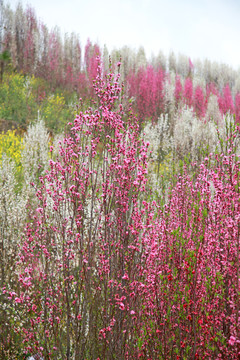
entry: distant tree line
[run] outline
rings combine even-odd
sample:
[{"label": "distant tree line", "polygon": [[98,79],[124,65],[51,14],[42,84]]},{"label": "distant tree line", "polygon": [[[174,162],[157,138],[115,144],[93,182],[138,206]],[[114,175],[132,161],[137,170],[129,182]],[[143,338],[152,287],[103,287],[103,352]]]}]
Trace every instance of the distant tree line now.
[{"label": "distant tree line", "polygon": [[161,50],[158,55],[147,59],[143,46],[136,51],[126,46],[109,52],[106,45],[102,50],[97,43],[92,43],[89,38],[83,50],[80,41],[80,37],[74,33],[63,35],[58,27],[49,30],[45,24],[37,18],[34,10],[30,7],[24,9],[20,2],[14,11],[1,0],[0,5],[0,17],[1,21],[0,34],[0,81],[3,82],[3,75],[8,65],[13,70],[22,74],[44,79],[49,85],[51,92],[61,89],[70,93],[75,93],[86,102],[95,96],[92,87],[92,82],[97,73],[97,66],[96,57],[100,56],[103,63],[103,71],[109,71],[109,56],[114,64],[121,60],[121,80],[125,85],[125,96],[132,104],[133,109],[137,114],[140,122],[150,119],[155,122],[160,115],[168,113],[170,122],[176,111],[184,106],[192,108],[197,117],[202,118],[210,111],[212,117],[216,122],[219,114],[224,115],[229,112],[235,114],[236,120],[240,122],[240,71],[236,71],[227,65],[207,60],[203,61],[196,59],[192,62],[188,56],[181,54],[177,56],[172,51],[167,57]]}]

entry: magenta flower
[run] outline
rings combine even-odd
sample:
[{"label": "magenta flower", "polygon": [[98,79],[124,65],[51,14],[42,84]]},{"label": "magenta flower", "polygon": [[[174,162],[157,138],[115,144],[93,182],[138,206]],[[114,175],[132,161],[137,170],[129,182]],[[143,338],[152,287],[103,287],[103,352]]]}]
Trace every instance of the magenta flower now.
[{"label": "magenta flower", "polygon": [[121,302],[119,303],[119,307],[122,311],[123,310],[125,309],[125,305]]},{"label": "magenta flower", "polygon": [[228,341],[231,346],[235,346],[234,345],[236,341],[236,338],[234,336],[230,336],[230,337],[229,341]]}]

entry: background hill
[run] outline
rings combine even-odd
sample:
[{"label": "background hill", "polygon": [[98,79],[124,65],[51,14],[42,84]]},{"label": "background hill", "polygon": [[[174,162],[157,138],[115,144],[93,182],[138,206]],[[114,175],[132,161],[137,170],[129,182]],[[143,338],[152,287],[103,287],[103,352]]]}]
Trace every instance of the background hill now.
[{"label": "background hill", "polygon": [[45,119],[46,125],[53,132],[62,130],[73,112],[80,97],[85,106],[89,105],[94,95],[92,88],[92,81],[96,77],[97,67],[96,56],[100,56],[106,72],[109,68],[109,55],[113,64],[121,60],[121,80],[125,85],[125,97],[132,100],[133,107],[141,122],[147,120],[156,120],[162,113],[170,116],[185,105],[193,109],[197,117],[201,118],[215,114],[214,121],[218,121],[219,111],[223,116],[228,112],[235,115],[237,123],[240,118],[240,73],[226,64],[200,60],[193,63],[187,55],[170,53],[167,57],[160,51],[158,56],[153,56],[148,60],[142,47],[135,51],[127,47],[113,50],[109,53],[106,46],[102,49],[89,40],[82,49],[78,36],[74,33],[62,35],[59,29],[49,30],[37,17],[33,9],[29,7],[24,10],[20,3],[15,11],[1,2],[1,15],[2,23],[0,36],[1,70],[0,116],[2,129],[8,129],[13,126],[25,128],[32,121],[40,116]]}]

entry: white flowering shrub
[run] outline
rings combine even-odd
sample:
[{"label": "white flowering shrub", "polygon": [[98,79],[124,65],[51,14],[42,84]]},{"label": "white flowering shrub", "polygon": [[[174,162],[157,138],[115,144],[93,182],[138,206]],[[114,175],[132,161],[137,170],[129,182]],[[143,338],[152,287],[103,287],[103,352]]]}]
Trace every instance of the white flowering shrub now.
[{"label": "white flowering shrub", "polygon": [[[18,343],[18,334],[11,331],[17,322],[15,305],[10,300],[8,289],[16,288],[15,283],[17,282],[16,265],[16,261],[27,215],[26,207],[27,203],[27,195],[24,190],[19,191],[15,175],[16,169],[16,165],[14,161],[3,154],[0,166],[0,254],[1,258],[0,265],[0,335],[0,359],[17,359],[10,350],[10,344],[14,344]],[[7,353],[2,349],[6,349]]]},{"label": "white flowering shrub", "polygon": [[0,167],[0,231],[1,253],[1,275],[0,277],[2,285],[5,281],[11,282],[11,271],[13,270],[11,266],[15,263],[15,258],[18,250],[19,240],[22,234],[26,215],[27,194],[23,191],[20,193],[16,193],[17,183],[14,175],[15,171],[15,163],[4,155]]},{"label": "white flowering shrub", "polygon": [[162,114],[159,118],[156,124],[155,124],[148,122],[145,126],[143,130],[143,134],[144,140],[150,143],[151,159],[154,161],[162,162],[170,150],[171,148],[171,139],[169,129],[168,115],[164,115]]},{"label": "white flowering shrub", "polygon": [[218,100],[217,96],[213,94],[211,94],[209,98],[206,113],[205,118],[206,122],[210,121],[214,122],[220,126],[224,125],[223,124],[223,117],[219,109]]},{"label": "white flowering shrub", "polygon": [[180,53],[179,55],[178,53],[177,69],[177,73],[181,75],[185,78],[189,75],[190,68],[189,63],[189,57],[185,55]]},{"label": "white flowering shrub", "polygon": [[21,159],[23,168],[24,176],[24,180],[27,187],[30,183],[34,183],[38,180],[39,176],[45,172],[49,165],[49,146],[50,138],[46,128],[43,120],[39,120],[34,124],[29,126],[27,132],[24,137],[23,144],[23,150],[21,155]]},{"label": "white flowering shrub", "polygon": [[175,91],[175,74],[172,72],[170,72],[168,76],[166,76],[164,83],[164,89],[163,94],[164,92],[165,113],[168,114],[169,125],[170,127],[170,132],[173,128],[174,124],[173,124],[176,111]]},{"label": "white flowering shrub", "polygon": [[181,111],[179,115],[176,116],[176,117],[173,136],[174,148],[176,154],[182,158],[186,154],[187,154],[191,152],[192,140],[192,135],[191,137],[193,120],[194,116],[192,110],[187,107]]},{"label": "white flowering shrub", "polygon": [[217,128],[216,124],[212,121],[206,121],[202,119],[197,118],[191,108],[185,107],[176,117],[176,121],[174,131],[173,139],[174,151],[177,158],[182,159],[186,156],[192,161],[200,161],[202,156],[201,153],[203,149],[209,152],[214,152],[218,143]]},{"label": "white flowering shrub", "polygon": [[193,78],[193,87],[195,90],[197,86],[200,86],[203,91],[205,92],[206,86],[206,82],[204,78],[198,75],[194,75]]}]

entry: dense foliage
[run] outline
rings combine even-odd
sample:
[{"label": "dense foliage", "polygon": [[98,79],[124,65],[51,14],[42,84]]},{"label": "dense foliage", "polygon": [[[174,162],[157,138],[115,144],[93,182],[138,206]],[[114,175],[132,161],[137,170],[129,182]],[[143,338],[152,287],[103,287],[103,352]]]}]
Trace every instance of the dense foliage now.
[{"label": "dense foliage", "polygon": [[15,13],[0,1],[5,27],[0,34],[1,50],[0,118],[1,122],[0,151],[0,359],[27,359],[31,354],[44,359],[153,359],[238,359],[240,355],[240,216],[240,140],[238,123],[240,119],[240,75],[224,65],[194,62],[180,54],[177,60],[172,52],[167,61],[162,53],[148,61],[142,48],[136,53],[126,47],[112,52],[113,63],[109,68],[108,51],[88,41],[83,55],[77,37],[73,34],[62,39],[58,31],[48,32],[47,28],[38,22],[32,9],[23,10],[19,5]]}]

